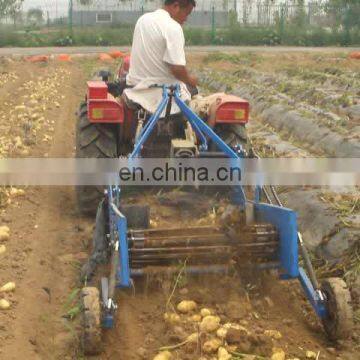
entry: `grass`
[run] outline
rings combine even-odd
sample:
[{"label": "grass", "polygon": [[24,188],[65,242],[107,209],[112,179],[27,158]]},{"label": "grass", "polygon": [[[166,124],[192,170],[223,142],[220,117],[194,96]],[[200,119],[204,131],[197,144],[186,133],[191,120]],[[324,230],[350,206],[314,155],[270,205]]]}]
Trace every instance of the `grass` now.
[{"label": "grass", "polygon": [[6,189],[5,187],[0,187],[0,208],[2,208],[6,206],[8,198],[7,194]]},{"label": "grass", "polygon": [[223,61],[232,63],[238,65],[250,65],[255,62],[258,63],[262,61],[262,57],[259,55],[253,52],[247,52],[239,54],[233,54],[218,52],[214,52],[209,54],[203,60],[205,64],[207,64],[213,62],[219,62]]},{"label": "grass", "polygon": [[346,216],[352,215],[360,212],[360,200],[358,196],[351,194],[337,194],[325,192],[321,196],[321,200],[327,203],[337,212],[341,215]]},{"label": "grass", "polygon": [[97,60],[90,58],[85,58],[80,62],[79,63],[86,78],[91,78],[94,74],[97,64],[98,66]]},{"label": "grass", "polygon": [[74,288],[68,296],[63,307],[63,309],[65,313],[63,316],[68,319],[73,320],[81,313],[82,309],[79,296],[80,296],[80,288]]},{"label": "grass", "polygon": [[[333,31],[329,32],[321,28],[313,28],[311,27],[301,28],[289,25],[280,34],[276,27],[259,27],[249,26],[245,27],[238,24],[234,24],[228,27],[216,29],[215,37],[213,40],[211,30],[206,28],[195,28],[185,27],[184,33],[188,45],[208,45],[213,43],[217,45],[264,45],[273,46],[277,45],[300,46],[317,46],[360,45],[360,27],[354,28],[346,38],[343,31]],[[126,46],[131,45],[133,32],[133,25],[113,24],[112,26],[82,27],[74,27],[71,35],[66,25],[62,27],[54,27],[38,29],[33,28],[15,29],[9,26],[4,25],[0,26],[0,47],[10,46],[29,47],[54,46]]]},{"label": "grass", "polygon": [[276,27],[245,27],[237,25],[228,28],[219,30],[217,33],[216,41],[218,44],[229,45],[267,45],[272,46],[276,45],[299,46],[336,46],[340,45],[344,46],[353,44],[354,45],[360,43],[360,28],[355,28],[350,32],[350,36],[348,39],[343,31],[334,31],[330,32],[318,27],[298,27],[291,25],[289,25],[280,33]]},{"label": "grass", "polygon": [[360,243],[357,242],[346,252],[338,262],[334,263],[332,262],[330,263],[323,259],[317,257],[315,254],[311,253],[312,261],[318,279],[322,279],[332,277],[340,277],[345,279],[347,284],[353,284],[360,275]]},{"label": "grass", "polygon": [[178,287],[184,287],[187,283],[186,270],[187,262],[187,258],[182,265],[181,263],[181,266],[179,270],[179,271],[174,280],[174,283],[172,291],[166,303],[166,308],[168,308],[170,306],[172,298],[175,292]]},{"label": "grass", "polygon": [[247,354],[236,352],[230,352],[233,360],[250,359],[250,358],[254,360],[265,360],[269,358],[257,355],[251,354]]}]

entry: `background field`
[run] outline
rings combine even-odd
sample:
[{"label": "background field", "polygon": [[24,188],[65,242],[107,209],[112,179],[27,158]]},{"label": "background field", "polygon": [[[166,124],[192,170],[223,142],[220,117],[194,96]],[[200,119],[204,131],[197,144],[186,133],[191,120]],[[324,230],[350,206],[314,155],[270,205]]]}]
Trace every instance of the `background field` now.
[{"label": "background field", "polygon": [[[360,44],[360,5],[358,0],[343,0],[307,1],[302,0],[284,1],[270,1],[264,0],[255,2],[246,0],[229,1],[198,0],[196,8],[185,27],[187,45],[261,45],[274,46],[278,45],[297,46],[347,46]],[[130,45],[135,22],[145,12],[154,10],[161,5],[162,1],[98,1],[94,0],[78,1],[68,1],[68,7],[58,11],[57,0],[46,0],[39,6],[17,0],[2,0],[0,7],[0,46],[19,46],[23,47],[44,46],[84,46],[88,45],[107,46],[115,45],[119,46]]]},{"label": "background field", "polygon": [[[200,307],[209,307],[224,320],[242,325],[251,335],[237,351],[270,358],[273,347],[283,348],[288,358],[306,359],[306,350],[314,351],[320,359],[357,359],[360,350],[359,217],[359,191],[353,188],[280,188],[280,196],[285,203],[299,212],[299,220],[306,242],[310,247],[319,277],[343,276],[351,289],[355,311],[356,327],[350,340],[336,344],[327,340],[297,283],[281,283],[271,275],[227,278],[205,278],[198,281],[183,278],[172,299],[170,309],[185,297],[196,300]],[[281,52],[275,52],[189,53],[190,67],[200,76],[202,92],[228,91],[251,99],[252,111],[249,134],[256,149],[264,156],[276,157],[329,156],[359,156],[360,120],[359,102],[360,62],[348,58],[348,52]],[[79,344],[80,312],[78,300],[80,286],[79,269],[89,254],[94,220],[80,217],[76,207],[74,189],[68,187],[44,188],[26,187],[24,195],[5,187],[0,190],[0,224],[10,227],[10,239],[4,243],[7,248],[0,261],[0,282],[16,281],[16,292],[6,295],[11,304],[10,311],[0,311],[0,359],[83,359]],[[21,57],[4,57],[0,59],[0,157],[74,157],[76,111],[84,96],[87,81],[96,70],[105,66],[116,70],[118,62],[102,64],[95,55],[73,57],[71,63],[59,63],[56,58],[44,63],[30,63]],[[152,359],[159,347],[177,343],[193,326],[185,315],[181,318],[182,332],[164,324],[163,315],[169,309],[166,304],[175,279],[170,277],[165,279],[149,278],[147,284],[136,284],[136,298],[131,292],[120,295],[117,328],[105,336],[106,352],[100,359]],[[174,206],[170,212],[161,206],[161,196],[155,193],[142,199],[152,204],[153,227],[171,223],[176,219],[181,224],[192,222],[211,223],[222,207],[215,204],[202,202],[195,216],[191,209]],[[184,347],[173,351],[174,359],[194,359],[194,348]],[[303,137],[291,126],[295,110],[296,122],[311,130]],[[279,330],[282,336],[279,340],[263,335],[265,330]],[[313,142],[312,129],[318,134],[330,135],[332,140],[322,141],[322,135]],[[276,121],[289,113],[286,123]],[[234,302],[240,305],[234,313]]]}]

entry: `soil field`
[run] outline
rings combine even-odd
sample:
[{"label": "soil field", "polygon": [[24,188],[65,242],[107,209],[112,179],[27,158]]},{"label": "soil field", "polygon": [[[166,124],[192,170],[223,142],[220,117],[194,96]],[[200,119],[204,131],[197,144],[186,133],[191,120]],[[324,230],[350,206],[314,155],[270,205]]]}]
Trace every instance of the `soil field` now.
[{"label": "soil field", "polygon": [[[196,52],[201,53],[206,53],[214,51],[231,52],[261,52],[280,53],[284,52],[287,53],[291,52],[332,53],[341,51],[344,52],[358,51],[359,47],[294,47],[278,46],[274,47],[262,46],[220,46],[193,46],[187,47],[187,50],[192,53]],[[27,48],[0,48],[0,56],[23,56],[49,54],[61,54],[65,53],[70,54],[91,54],[108,52],[116,50],[120,50],[125,52],[129,51],[130,47],[106,47],[98,46],[94,47],[85,46],[81,47],[49,47]]]},{"label": "soil field", "polygon": [[[356,323],[352,336],[346,341],[334,343],[327,339],[297,282],[280,282],[273,273],[260,274],[248,271],[239,274],[194,278],[186,277],[179,268],[178,275],[163,277],[151,276],[138,283],[129,292],[119,292],[116,328],[104,334],[104,353],[95,359],[152,360],[162,347],[167,347],[173,359],[186,360],[229,359],[218,357],[218,348],[233,354],[232,359],[360,359],[360,323]],[[80,269],[90,253],[94,220],[80,216],[77,210],[74,189],[70,187],[25,187],[20,189],[0,187],[0,226],[9,228],[9,235],[0,238],[0,286],[10,281],[16,284],[16,291],[0,294],[10,305],[9,309],[0,311],[0,359],[84,359],[79,340],[81,312],[79,305]],[[313,123],[334,132],[352,144],[348,149],[355,149],[359,141],[359,120],[356,105],[359,105],[359,61],[347,59],[344,54],[312,53],[281,54],[268,52],[262,55],[249,53],[227,55],[191,54],[188,62],[200,72],[205,73],[203,89],[237,91],[237,85],[251,85],[249,92],[255,105],[259,100],[257,91],[269,95],[260,100],[291,107],[297,101]],[[0,157],[74,157],[76,112],[85,92],[86,84],[94,70],[103,66],[95,57],[77,57],[70,63],[49,62],[38,64],[19,59],[0,58]],[[203,195],[195,200],[182,193],[166,196],[155,192],[141,197],[141,201],[151,204],[151,227],[213,224],[223,208],[222,201]],[[326,155],[326,147],[317,146],[297,137],[271,120],[267,121],[258,108],[249,127],[249,134],[258,150],[264,155],[279,156],[303,156]],[[359,206],[357,189],[337,191],[333,189],[291,189],[291,191],[316,191],[314,196],[332,216],[336,229],[355,235],[359,225]],[[185,341],[190,334],[198,334],[202,317],[210,313],[216,317],[220,328],[229,330],[227,334],[200,335],[195,343]],[[351,259],[346,279],[351,286],[358,322],[360,318],[356,284],[359,279],[359,262]],[[322,276],[335,275],[338,267],[325,267],[322,259],[316,259]],[[197,304],[188,312],[178,312],[177,305],[184,300],[192,300]],[[325,223],[321,241],[336,242],[331,238],[326,238],[326,233],[332,225]],[[350,249],[358,244],[359,238],[346,237]],[[225,73],[219,73],[220,68],[232,70]],[[283,189],[284,200],[290,189]],[[314,88],[319,96],[314,99]],[[138,196],[130,201],[140,201]],[[288,196],[289,204],[294,196]]]}]

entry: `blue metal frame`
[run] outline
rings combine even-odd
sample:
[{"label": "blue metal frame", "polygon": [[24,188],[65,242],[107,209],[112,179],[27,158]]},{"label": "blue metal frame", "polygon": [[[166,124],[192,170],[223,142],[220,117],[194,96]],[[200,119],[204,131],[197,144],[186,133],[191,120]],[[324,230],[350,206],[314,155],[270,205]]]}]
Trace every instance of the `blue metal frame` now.
[{"label": "blue metal frame", "polygon": [[239,159],[238,154],[225,143],[202,119],[189,108],[181,98],[179,84],[173,89],[172,87],[162,86],[163,90],[162,99],[157,109],[144,127],[136,143],[132,152],[129,157],[131,159],[138,157],[140,154],[141,149],[151,134],[157,122],[160,118],[170,98],[169,91],[174,91],[173,97],[182,112],[189,121],[195,132],[200,139],[205,151],[207,150],[207,143],[206,136],[208,136],[219,148],[224,154],[230,158]]},{"label": "blue metal frame", "polygon": [[[237,164],[242,159],[236,151],[235,151],[228,145],[195,113],[191,110],[181,98],[180,91],[180,85],[174,86],[162,86],[162,99],[157,109],[142,130],[135,144],[133,152],[130,154],[129,159],[134,159],[139,157],[142,148],[154,129],[155,126],[169,101],[173,98],[180,109],[189,122],[199,138],[201,144],[199,149],[206,151],[208,147],[207,142],[207,138],[211,139],[215,144],[224,154],[226,156],[232,159],[236,160]],[[245,208],[246,198],[245,192],[242,187],[238,186],[234,191],[233,202],[237,204],[242,208]]]},{"label": "blue metal frame", "polygon": [[142,147],[145,143],[148,138],[151,134],[155,126],[166,106],[169,98],[168,92],[166,87],[163,87],[163,94],[162,99],[156,111],[150,118],[148,122],[144,127],[136,143],[135,144],[133,152],[130,154],[129,158],[132,159],[138,157],[140,154]]},{"label": "blue metal frame", "polygon": [[[254,195],[255,199],[254,204],[256,220],[273,224],[279,232],[280,244],[278,256],[274,264],[281,272],[281,279],[299,279],[307,297],[312,305],[317,315],[322,319],[328,315],[325,302],[314,289],[304,269],[299,267],[298,258],[298,245],[297,216],[295,212],[287,208],[260,203],[261,186],[256,186]],[[129,158],[134,159],[139,157],[142,148],[149,137],[169,101],[173,98],[183,114],[187,118],[198,137],[201,143],[200,147],[202,151],[207,151],[207,139],[211,139],[226,156],[237,161],[241,160],[241,153],[235,151],[230,147],[196,114],[187,106],[180,96],[180,86],[174,87],[162,86],[163,92],[162,99],[157,109],[142,130],[140,135],[135,144],[134,149]],[[125,216],[119,211],[120,195],[120,188],[116,186],[108,189],[109,218],[110,226],[110,239],[113,245],[118,242],[118,267],[116,275],[116,287],[126,288],[131,286],[131,270],[129,264],[129,254],[127,234],[127,222]],[[233,199],[240,207],[245,207],[247,200],[243,189],[240,185],[234,187]],[[108,311],[103,318],[103,326],[108,328],[113,326],[113,314]]]},{"label": "blue metal frame", "polygon": [[[118,247],[119,265],[117,273],[117,287],[130,287],[131,285],[130,273],[129,256],[127,234],[127,218],[123,215],[119,209],[120,193],[120,188],[116,186],[117,187],[109,187],[108,191],[109,209],[110,234],[110,238],[115,244],[118,240]],[[116,200],[114,202],[114,194]]]},{"label": "blue metal frame", "polygon": [[328,311],[326,306],[325,299],[323,301],[320,297],[318,292],[314,289],[312,284],[304,269],[300,267],[299,270],[299,280],[303,288],[308,299],[315,311],[318,316],[322,319],[326,318],[328,315]]},{"label": "blue metal frame", "polygon": [[[126,218],[119,209],[120,197],[120,188],[117,186],[109,186],[106,194],[108,203],[109,222],[110,232],[110,243],[114,248],[117,253],[113,255],[118,256],[117,263],[118,265],[115,271],[115,274],[110,273],[110,277],[107,282],[108,286],[113,283],[109,280],[114,276],[115,283],[115,287],[120,288],[127,288],[131,286],[129,255],[127,232],[127,222]],[[109,329],[114,326],[114,308],[108,306],[108,301],[114,302],[114,299],[109,298],[106,304],[102,304],[105,308],[102,318],[102,327]],[[109,292],[109,288],[107,288],[107,293]]]},{"label": "blue metal frame", "polygon": [[117,287],[131,287],[130,276],[130,272],[128,251],[127,232],[127,221],[125,216],[122,214],[118,217],[117,224],[117,228],[119,240],[119,256],[120,258],[118,272],[118,280]]},{"label": "blue metal frame", "polygon": [[195,128],[197,127],[199,131],[209,137],[215,144],[227,157],[235,159],[241,159],[238,154],[217,135],[200,117],[189,108],[181,98],[179,92],[179,87],[177,87],[175,91],[175,95],[174,99],[181,111],[188,120],[192,126],[195,124]]},{"label": "blue metal frame", "polygon": [[270,223],[275,226],[279,234],[280,245],[278,257],[280,261],[282,273],[282,278],[287,279],[295,278],[299,277],[298,260],[297,225],[297,217],[295,212],[289,209],[272,205],[260,203],[255,203],[255,216],[258,221]]},{"label": "blue metal frame", "polygon": [[312,284],[304,269],[299,267],[298,254],[298,241],[297,218],[297,214],[292,210],[282,207],[261,203],[255,203],[255,210],[256,220],[263,221],[273,224],[278,229],[280,244],[278,258],[280,260],[279,269],[281,272],[280,277],[285,280],[297,278],[300,282],[309,301],[313,307],[317,315],[321,318],[325,318],[328,314],[325,302],[320,297],[318,292],[314,289]]}]

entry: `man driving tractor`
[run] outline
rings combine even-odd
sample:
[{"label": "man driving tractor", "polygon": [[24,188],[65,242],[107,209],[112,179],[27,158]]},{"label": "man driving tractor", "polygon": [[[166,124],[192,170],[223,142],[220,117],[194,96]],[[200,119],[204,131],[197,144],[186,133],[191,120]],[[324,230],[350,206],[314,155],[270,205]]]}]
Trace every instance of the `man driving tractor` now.
[{"label": "man driving tractor", "polygon": [[[77,158],[112,158],[128,156],[134,151],[143,158],[196,157],[206,148],[216,157],[219,147],[211,138],[205,136],[194,124],[197,116],[212,128],[215,133],[230,147],[238,151],[247,150],[246,124],[249,117],[249,104],[246,100],[222,93],[217,93],[207,96],[198,96],[191,99],[197,84],[197,78],[189,73],[186,65],[185,42],[182,26],[195,7],[195,0],[165,0],[162,8],[140,17],[135,28],[131,56],[124,59],[113,82],[108,80],[111,76],[106,70],[98,73],[101,80],[89,82],[85,101],[80,105],[77,132]],[[84,186],[77,189],[79,209],[84,213],[93,214],[96,210],[97,202],[102,195],[102,188]],[[180,110],[178,104],[180,100],[189,106]],[[138,141],[147,131],[143,142]]]},{"label": "man driving tractor", "polygon": [[[129,73],[126,79],[126,83],[129,88],[124,91],[127,98],[135,103],[139,104],[146,110],[153,113],[161,100],[162,92],[161,88],[149,88],[155,86],[180,84],[181,88],[181,93],[183,100],[190,100],[190,94],[187,88],[195,88],[198,82],[196,77],[190,74],[186,66],[185,48],[185,40],[182,26],[196,5],[195,0],[165,0],[163,8],[141,16],[137,22],[134,33],[131,56]],[[177,112],[176,106],[174,106],[172,113]]]}]

